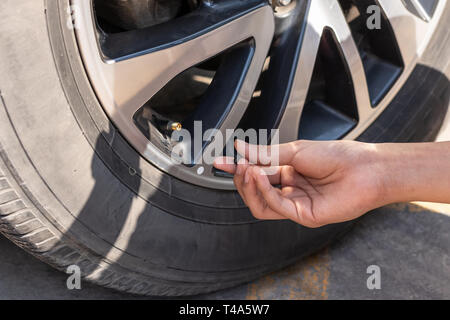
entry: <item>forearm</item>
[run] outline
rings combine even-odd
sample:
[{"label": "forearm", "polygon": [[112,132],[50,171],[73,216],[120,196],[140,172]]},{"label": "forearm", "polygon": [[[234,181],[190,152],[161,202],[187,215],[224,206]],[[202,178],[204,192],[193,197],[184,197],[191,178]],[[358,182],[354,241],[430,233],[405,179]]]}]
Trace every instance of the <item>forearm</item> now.
[{"label": "forearm", "polygon": [[382,189],[380,193],[380,201],[384,204],[399,202],[420,201],[433,202],[450,203],[450,142],[444,142],[442,143],[422,143],[400,144],[380,144],[375,146],[378,166],[381,170],[378,173],[382,175],[380,186]]}]

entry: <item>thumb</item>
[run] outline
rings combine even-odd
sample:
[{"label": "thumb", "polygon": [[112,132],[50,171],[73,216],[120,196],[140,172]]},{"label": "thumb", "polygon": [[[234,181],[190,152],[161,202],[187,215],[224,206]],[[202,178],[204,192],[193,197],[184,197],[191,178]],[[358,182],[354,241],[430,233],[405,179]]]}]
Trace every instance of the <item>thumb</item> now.
[{"label": "thumb", "polygon": [[299,150],[299,142],[293,142],[285,144],[277,145],[266,146],[262,145],[251,145],[241,140],[236,140],[235,147],[238,153],[252,163],[264,166],[277,166],[290,165],[294,157]]}]

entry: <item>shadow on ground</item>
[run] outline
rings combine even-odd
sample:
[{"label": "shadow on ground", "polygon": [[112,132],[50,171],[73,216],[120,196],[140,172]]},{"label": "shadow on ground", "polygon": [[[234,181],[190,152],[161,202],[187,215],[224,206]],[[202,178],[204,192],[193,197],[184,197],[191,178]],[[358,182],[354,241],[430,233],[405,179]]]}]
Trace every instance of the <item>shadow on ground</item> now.
[{"label": "shadow on ground", "polygon": [[[398,204],[376,210],[363,218],[346,236],[325,250],[283,271],[271,275],[244,287],[208,296],[214,298],[287,299],[410,299],[414,298],[431,299],[450,299],[450,235],[448,231],[450,226],[450,209],[445,206],[435,205],[433,211],[416,204]],[[366,272],[369,265],[378,265],[381,269],[381,290],[368,290],[366,283],[369,276]]]},{"label": "shadow on ground", "polygon": [[[206,299],[369,299],[450,298],[450,233],[450,210],[444,206],[435,206],[430,210],[416,204],[397,204],[377,210],[363,218],[348,235],[327,249],[291,267],[263,278],[252,283],[228,290],[200,297]],[[66,289],[66,276],[31,256],[2,237],[0,241],[0,299],[128,299],[137,297],[116,292],[85,283],[80,291],[70,291]],[[366,282],[369,275],[365,272],[369,265],[377,265],[381,267],[382,289],[373,291],[367,289]]]}]

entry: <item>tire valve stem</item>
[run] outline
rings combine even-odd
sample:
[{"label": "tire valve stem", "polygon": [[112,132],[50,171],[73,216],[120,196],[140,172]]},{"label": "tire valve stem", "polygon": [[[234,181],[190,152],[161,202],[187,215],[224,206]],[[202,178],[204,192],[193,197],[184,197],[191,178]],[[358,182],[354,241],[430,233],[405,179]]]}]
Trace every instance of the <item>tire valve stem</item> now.
[{"label": "tire valve stem", "polygon": [[181,131],[182,129],[182,124],[178,122],[174,122],[170,121],[167,124],[167,130],[170,131]]}]

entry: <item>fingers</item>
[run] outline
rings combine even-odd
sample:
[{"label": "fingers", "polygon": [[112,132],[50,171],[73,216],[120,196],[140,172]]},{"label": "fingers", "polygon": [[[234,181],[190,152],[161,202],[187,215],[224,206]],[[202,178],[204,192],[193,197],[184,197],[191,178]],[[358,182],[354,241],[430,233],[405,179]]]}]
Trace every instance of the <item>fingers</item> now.
[{"label": "fingers", "polygon": [[278,185],[282,184],[282,167],[257,167],[265,171],[265,174],[269,180],[270,184],[274,185]]},{"label": "fingers", "polygon": [[286,199],[283,198],[279,189],[272,187],[272,184],[278,185],[283,181],[282,174],[283,171],[293,171],[292,167],[265,167],[251,166],[247,159],[241,158],[237,165],[233,163],[232,158],[219,158],[214,161],[214,166],[218,169],[234,174],[234,183],[240,195],[255,217],[262,220],[283,220],[289,218],[294,215],[295,206]]},{"label": "fingers", "polygon": [[246,172],[244,179],[244,183],[239,186],[238,189],[242,193],[246,203],[255,218],[262,220],[285,220],[286,218],[273,210],[268,206],[258,189],[256,185],[255,181],[251,172],[256,167],[249,167]]},{"label": "fingers", "polygon": [[236,170],[236,166],[234,162],[234,158],[230,157],[219,157],[214,160],[214,164],[213,164],[215,168],[226,172],[231,174],[235,174]]},{"label": "fingers", "polygon": [[286,219],[292,220],[306,227],[315,228],[321,226],[313,219],[311,219],[311,214],[305,208],[304,203],[298,201],[300,200],[293,201],[285,197],[282,191],[273,187],[265,173],[256,167],[253,167],[252,174],[255,185],[271,212]]},{"label": "fingers", "polygon": [[234,183],[241,197],[249,208],[254,216],[259,219],[270,220],[275,220],[286,219],[272,210],[266,205],[264,200],[261,196],[256,187],[255,182],[251,174],[251,167],[249,163],[246,159],[242,158],[234,168]]},{"label": "fingers", "polygon": [[[215,168],[226,172],[235,175],[238,165],[234,164],[234,158],[228,157],[215,158],[214,165]],[[286,168],[280,167],[264,167],[265,172],[268,177],[271,184],[276,185],[282,184],[282,171],[287,172]],[[245,166],[241,168],[243,172],[248,165],[248,161],[247,161],[240,164]],[[247,166],[243,165],[247,163]]]},{"label": "fingers", "polygon": [[287,186],[294,186],[295,184],[296,178],[298,174],[295,169],[291,166],[266,167],[262,166],[263,167],[255,166],[255,168],[259,168],[267,177],[271,185],[280,185],[284,187]]},{"label": "fingers", "polygon": [[279,189],[272,186],[268,178],[265,174],[260,168],[254,167],[251,173],[255,181],[255,185],[260,192],[264,200],[267,202],[268,206],[278,214],[283,216],[286,218],[290,218],[295,217],[297,210],[293,202],[289,200],[284,197]]},{"label": "fingers", "polygon": [[268,146],[255,145],[251,145],[244,142],[240,140],[236,140],[235,147],[238,153],[244,157],[252,163],[261,165],[266,166],[275,166],[290,165],[294,157],[298,151],[298,142],[294,142],[285,144]]}]

